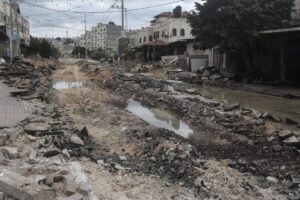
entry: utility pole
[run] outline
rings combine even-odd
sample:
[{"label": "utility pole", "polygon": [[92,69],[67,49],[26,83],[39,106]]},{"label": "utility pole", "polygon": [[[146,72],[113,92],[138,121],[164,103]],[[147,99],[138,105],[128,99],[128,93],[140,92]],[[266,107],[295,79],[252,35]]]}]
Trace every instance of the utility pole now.
[{"label": "utility pole", "polygon": [[10,57],[12,61],[14,56],[13,53],[14,55],[13,44],[13,12],[12,14],[13,10],[12,5],[12,0],[9,0],[10,12]]},{"label": "utility pole", "polygon": [[16,15],[16,24],[17,38],[17,55],[19,58],[20,60],[21,56],[20,43],[20,34],[19,30],[20,32],[18,20],[18,15]]},{"label": "utility pole", "polygon": [[85,59],[87,59],[87,25],[86,14],[84,14],[85,20],[84,18],[85,26]]},{"label": "utility pole", "polygon": [[125,26],[124,25],[124,10],[125,12],[124,5],[124,0],[121,0],[121,4],[122,16],[122,27],[124,31]]}]

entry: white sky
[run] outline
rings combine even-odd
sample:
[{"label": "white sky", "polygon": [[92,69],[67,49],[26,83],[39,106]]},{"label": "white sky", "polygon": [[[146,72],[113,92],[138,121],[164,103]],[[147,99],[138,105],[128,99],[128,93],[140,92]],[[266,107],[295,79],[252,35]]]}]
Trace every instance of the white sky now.
[{"label": "white sky", "polygon": [[[105,11],[117,0],[19,0],[25,3],[20,3],[22,15],[29,17],[31,28],[31,35],[39,37],[65,37],[68,30],[69,37],[78,36],[84,32],[84,18],[83,14],[73,13],[66,13],[64,14],[50,10],[44,9],[39,7],[45,7],[57,10],[82,11],[86,12],[89,11]],[[128,12],[128,29],[137,29],[143,27],[149,26],[149,22],[154,18],[152,17],[162,12],[171,12],[177,5],[181,5],[184,11],[189,11],[193,9],[195,0],[186,0],[172,4],[138,11]],[[116,13],[94,14],[87,14],[87,28],[90,29],[90,27],[95,25],[99,22],[106,23],[113,20],[116,24],[121,25],[121,12],[114,12]],[[158,5],[161,4],[173,2],[177,0],[124,0],[126,9],[132,9]],[[113,7],[112,11],[116,11],[117,9]],[[116,5],[120,5],[120,1],[118,0],[119,3]],[[34,4],[35,6],[29,5]]]}]

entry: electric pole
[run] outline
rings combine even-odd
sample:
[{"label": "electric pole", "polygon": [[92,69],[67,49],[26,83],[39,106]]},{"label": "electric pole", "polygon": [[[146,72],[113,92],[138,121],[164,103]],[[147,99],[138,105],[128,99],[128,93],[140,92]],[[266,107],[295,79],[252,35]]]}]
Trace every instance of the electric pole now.
[{"label": "electric pole", "polygon": [[12,14],[13,10],[12,5],[12,0],[9,0],[10,12],[10,57],[12,61],[14,56],[13,53],[14,55],[13,44],[13,12]]},{"label": "electric pole", "polygon": [[121,4],[122,16],[122,25],[123,31],[125,27],[124,26],[124,10],[125,12],[124,5],[124,0],[121,0]]},{"label": "electric pole", "polygon": [[85,27],[85,59],[87,59],[87,25],[86,14],[84,15],[85,19],[84,17]]}]

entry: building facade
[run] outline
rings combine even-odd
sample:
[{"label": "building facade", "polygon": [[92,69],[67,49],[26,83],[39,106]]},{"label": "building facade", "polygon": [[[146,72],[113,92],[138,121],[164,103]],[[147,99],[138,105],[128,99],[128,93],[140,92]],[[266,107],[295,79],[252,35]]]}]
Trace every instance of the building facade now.
[{"label": "building facade", "polygon": [[183,69],[186,70],[196,71],[207,66],[214,66],[225,67],[226,55],[219,52],[217,47],[213,49],[209,49],[204,51],[194,49],[194,46],[197,46],[199,42],[195,42],[195,37],[191,34],[192,28],[189,23],[187,18],[188,14],[187,12],[182,12],[181,6],[177,6],[173,12],[163,12],[155,16],[151,22],[149,27],[127,32],[127,37],[130,41],[129,48],[134,50],[136,53],[136,58],[148,61],[161,60],[165,61],[177,59]]},{"label": "building facade", "polygon": [[[8,39],[12,39],[13,43],[13,49],[15,53],[15,56],[20,54],[20,49],[24,46],[29,45],[30,39],[30,25],[28,19],[21,14],[19,6],[17,3],[10,4],[6,1],[4,0],[0,0],[0,30],[2,34],[2,37],[7,36]],[[1,45],[1,53],[0,51],[1,56],[2,56],[7,53],[7,48],[9,48],[9,43],[7,42],[2,42]],[[11,28],[11,24],[13,24],[13,29]]]},{"label": "building facade", "polygon": [[[151,21],[151,27],[143,28],[139,30],[131,31],[127,34],[130,39],[130,47],[133,48],[141,47],[154,42],[154,43],[161,44],[170,45],[182,42],[186,42],[194,39],[191,33],[191,27],[187,20],[187,12],[182,12],[179,16],[175,16],[173,12],[163,12],[156,16],[155,16],[153,21]],[[174,55],[177,52],[173,52]],[[177,50],[175,47],[174,51]]]},{"label": "building facade", "polygon": [[107,50],[117,51],[117,38],[121,37],[122,27],[117,25],[116,25],[112,22],[108,23],[110,24],[106,24],[98,23],[97,26],[92,27],[91,30],[80,36],[80,41],[79,43],[81,47],[85,47],[90,50],[95,50],[101,48]]}]

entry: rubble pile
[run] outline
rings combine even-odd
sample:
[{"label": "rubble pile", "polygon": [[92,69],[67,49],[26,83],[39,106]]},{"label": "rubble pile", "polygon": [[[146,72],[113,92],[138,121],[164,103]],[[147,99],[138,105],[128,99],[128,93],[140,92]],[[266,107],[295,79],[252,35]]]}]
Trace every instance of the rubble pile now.
[{"label": "rubble pile", "polygon": [[226,73],[222,71],[218,68],[214,67],[207,67],[205,68],[204,68],[200,71],[198,71],[198,75],[200,76],[203,81],[216,81],[227,82],[233,78],[232,74]]},{"label": "rubble pile", "polygon": [[188,141],[178,137],[168,130],[148,127],[135,127],[124,129],[121,134],[137,142],[140,146],[139,154],[134,157],[119,156],[115,154],[109,155],[93,154],[92,159],[99,163],[107,163],[106,167],[112,171],[125,170],[150,174],[158,175],[161,177],[165,177],[174,183],[182,182],[190,185],[194,183],[195,176],[193,167],[201,167],[202,161],[199,160],[200,154],[195,147],[188,142]]},{"label": "rubble pile", "polygon": [[[217,138],[230,142],[230,145],[215,145],[212,143],[196,143],[197,151],[191,153],[199,152],[203,158],[207,158],[214,157],[221,160],[227,160],[230,166],[242,172],[250,172],[258,176],[262,176],[268,185],[276,180],[277,183],[291,183],[291,175],[298,178],[300,170],[299,166],[300,160],[299,154],[300,146],[300,136],[299,132],[287,131],[280,129],[272,130],[268,130],[265,124],[268,120],[276,122],[281,121],[281,119],[268,113],[261,113],[249,108],[244,108],[237,103],[229,103],[225,101],[220,102],[203,96],[189,88],[184,88],[184,85],[173,84],[135,74],[127,75],[116,74],[114,78],[116,79],[109,84],[117,93],[129,98],[134,95],[137,100],[151,107],[162,108],[172,111],[180,116],[193,127],[193,129],[208,137]],[[155,166],[163,172],[168,163],[164,163],[164,159],[169,157],[165,154],[169,149],[164,149],[164,154],[160,155],[158,151],[154,160],[157,159],[159,164]],[[287,185],[291,197],[297,197],[299,194],[300,185],[296,182]],[[183,160],[177,161],[176,156],[171,168],[167,167],[166,171],[175,173],[180,175],[178,168],[174,167],[174,163],[181,163],[183,168],[185,167]],[[156,146],[151,146],[151,139],[149,139],[149,148],[153,153]],[[151,160],[152,155],[149,153],[149,163],[157,163]],[[175,150],[175,155],[181,156],[179,152]],[[149,134],[150,138],[159,137]],[[148,154],[145,152],[145,158],[148,158]]]},{"label": "rubble pile", "polygon": [[48,81],[44,81],[42,78],[48,79],[51,74],[58,68],[58,63],[52,61],[47,62],[43,62],[43,65],[39,66],[35,66],[34,64],[29,61],[15,61],[12,62],[1,64],[0,69],[0,76],[4,77],[4,82],[10,86],[16,88],[15,90],[11,92],[11,96],[21,96],[22,99],[27,100],[37,98],[45,98],[44,93],[48,88]]},{"label": "rubble pile", "polygon": [[[64,165],[66,165],[76,157],[89,157],[89,153],[92,149],[94,145],[89,136],[87,129],[85,127],[81,130],[74,128],[74,124],[69,116],[65,114],[57,107],[40,102],[35,104],[35,110],[33,116],[22,122],[19,126],[6,129],[0,130],[1,135],[0,162],[10,166],[17,162],[23,163],[25,164],[21,164],[22,172],[25,169],[32,171],[38,166],[44,167],[45,172],[42,172],[41,179],[34,181],[28,181],[28,186],[37,184],[40,189],[48,190],[52,188],[56,190],[52,191],[54,197],[48,199],[56,199],[57,195],[64,197],[66,196],[72,199],[72,195],[78,196],[82,199],[87,196],[88,190],[87,186],[77,186],[70,173],[63,172]],[[1,184],[2,180],[4,183],[4,178],[0,176],[0,191],[6,193]],[[19,199],[19,196],[14,193],[18,190],[13,188],[13,192],[7,195],[13,195],[13,197]],[[58,167],[49,167],[45,162],[49,162]],[[18,188],[16,185],[8,185],[9,187]],[[7,169],[9,173],[15,173],[17,172],[12,172]],[[32,177],[37,172],[31,173]],[[62,172],[57,172],[59,168]],[[28,191],[28,187],[27,189],[23,191]],[[45,197],[41,199],[46,199]]]},{"label": "rubble pile", "polygon": [[79,158],[85,158],[90,156],[90,152],[96,145],[92,140],[86,127],[78,129],[69,115],[60,107],[39,100],[48,100],[48,96],[51,83],[51,74],[59,65],[54,62],[47,62],[43,61],[38,65],[34,65],[34,63],[17,61],[12,63],[5,64],[0,66],[1,74],[4,78],[4,83],[18,89],[11,92],[11,96],[21,96],[22,100],[27,100],[30,105],[31,113],[27,118],[16,126],[0,130],[0,161],[1,165],[0,182],[0,199],[48,200],[80,199],[85,200],[96,200],[90,185],[84,173],[80,171],[81,167],[76,160]]},{"label": "rubble pile", "polygon": [[227,73],[222,71],[218,68],[214,67],[207,67],[200,70],[196,73],[188,72],[184,72],[181,70],[177,71],[175,70],[168,70],[167,76],[169,79],[182,81],[187,83],[191,83],[198,84],[207,83],[216,84],[221,86],[224,84],[229,84],[233,78],[232,74]]}]

